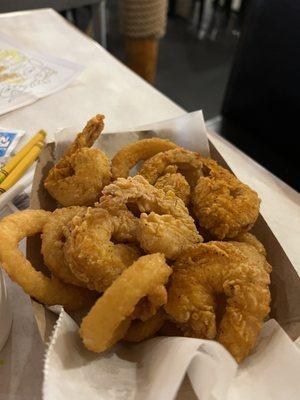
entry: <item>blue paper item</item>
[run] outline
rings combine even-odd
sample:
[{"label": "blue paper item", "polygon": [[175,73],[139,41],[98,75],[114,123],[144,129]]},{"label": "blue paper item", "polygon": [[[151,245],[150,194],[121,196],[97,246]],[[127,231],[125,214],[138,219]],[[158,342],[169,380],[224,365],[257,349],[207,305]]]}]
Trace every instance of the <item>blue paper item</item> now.
[{"label": "blue paper item", "polygon": [[12,152],[22,136],[23,136],[24,132],[25,131],[17,130],[4,130],[0,129],[0,159],[4,157],[8,157]]}]

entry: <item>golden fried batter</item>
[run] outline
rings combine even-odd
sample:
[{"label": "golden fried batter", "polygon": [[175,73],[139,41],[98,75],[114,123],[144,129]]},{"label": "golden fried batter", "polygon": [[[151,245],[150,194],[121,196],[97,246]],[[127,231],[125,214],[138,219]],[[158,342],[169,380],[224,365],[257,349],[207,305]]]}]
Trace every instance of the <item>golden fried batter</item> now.
[{"label": "golden fried batter", "polygon": [[125,244],[114,244],[111,240],[114,230],[115,224],[109,213],[105,210],[100,208],[88,208],[85,215],[75,216],[67,228],[64,229],[66,240],[64,247],[64,255],[67,263],[72,272],[80,281],[84,282],[89,289],[96,290],[101,292],[111,285],[118,276],[142,254],[136,246]]},{"label": "golden fried batter", "polygon": [[166,139],[156,138],[152,138],[148,139],[140,140],[124,147],[116,153],[112,160],[112,167],[111,165],[113,179],[116,179],[120,177],[125,178],[129,176],[130,171],[139,161],[146,160],[151,157],[160,152],[172,149],[177,147],[176,144]]},{"label": "golden fried batter", "polygon": [[86,347],[95,352],[102,352],[109,348],[124,336],[131,322],[131,316],[137,303],[143,298],[153,291],[154,288],[166,284],[169,276],[173,271],[165,262],[165,257],[161,254],[157,253],[141,257],[125,270],[121,276],[119,276],[94,305],[88,314],[82,321],[80,329],[80,335]]},{"label": "golden fried batter", "polygon": [[95,203],[95,207],[104,209],[108,211],[112,219],[114,226],[113,237],[114,241],[122,243],[130,242],[131,243],[138,243],[137,236],[138,223],[138,219],[132,212],[127,209],[126,205],[119,202],[117,198],[115,198],[108,196],[101,196],[99,203]]},{"label": "golden fried batter", "polygon": [[73,274],[65,260],[63,249],[65,241],[65,237],[62,229],[71,221],[74,216],[79,215],[83,215],[86,211],[86,207],[73,206],[72,207],[57,209],[51,214],[48,222],[43,226],[42,241],[41,252],[43,256],[45,264],[53,274],[64,282],[84,287],[87,286]]},{"label": "golden fried batter", "polygon": [[104,117],[102,115],[98,115],[89,121],[83,131],[78,135],[73,144],[71,144],[62,158],[50,171],[44,183],[46,189],[59,203],[65,207],[75,205],[93,205],[98,199],[103,187],[109,183],[111,179],[110,164],[108,159],[104,153],[100,150],[90,148],[103,129],[104,125],[103,121]]},{"label": "golden fried batter", "polygon": [[124,337],[125,340],[131,342],[140,342],[149,338],[153,337],[158,330],[162,327],[165,322],[167,317],[162,308],[158,312],[145,322],[137,320],[132,321],[130,326]]},{"label": "golden fried batter", "polygon": [[266,257],[266,251],[262,243],[252,234],[248,232],[237,236],[233,239],[235,242],[240,242],[245,243],[252,246],[261,254]]},{"label": "golden fried batter", "polygon": [[257,193],[241,182],[232,174],[212,160],[208,159],[202,159],[204,166],[203,168],[204,176],[199,178],[192,197],[193,211],[198,220],[200,226],[209,232],[213,237],[221,240],[227,238],[233,238],[240,234],[244,233],[251,229],[257,219],[259,212],[260,200]]},{"label": "golden fried batter", "polygon": [[146,321],[154,316],[161,307],[167,303],[167,289],[162,285],[156,287],[148,294],[147,298],[143,298],[136,306],[134,311],[132,315],[132,319],[137,319],[142,321]]},{"label": "golden fried batter", "polygon": [[166,173],[158,178],[154,186],[159,189],[163,190],[164,192],[173,191],[177,197],[179,197],[186,205],[189,203],[190,199],[191,190],[189,185],[185,178],[182,174],[177,172],[178,168],[174,166],[171,166],[165,170]]},{"label": "golden fried batter", "polygon": [[[263,263],[259,262],[248,253],[243,252],[234,244],[227,242],[210,242],[206,244],[198,244],[191,250],[181,255],[176,261],[173,267],[174,271],[171,277],[168,293],[168,302],[164,309],[186,336],[210,339],[216,339],[228,349],[238,362],[245,358],[255,344],[257,336],[263,321],[269,312],[270,294],[268,286],[270,282],[270,276]],[[219,294],[226,294],[227,302],[225,312],[218,327],[216,321],[216,314]],[[263,256],[256,252],[259,257]]]},{"label": "golden fried batter", "polygon": [[202,241],[202,237],[198,233],[193,220],[183,202],[170,190],[167,194],[161,190],[157,189],[153,186],[141,176],[138,175],[134,177],[126,179],[120,178],[113,183],[105,187],[103,191],[104,196],[100,199],[100,203],[105,200],[106,196],[128,206],[134,205],[140,213],[137,234],[137,239],[144,250],[150,253],[160,252],[164,253],[167,258],[174,259],[183,251],[197,243]]},{"label": "golden fried batter", "polygon": [[194,188],[199,178],[202,174],[202,165],[201,156],[197,153],[179,147],[177,148],[159,153],[145,161],[140,170],[138,175],[142,175],[150,184],[154,185],[161,176],[168,172],[168,168],[174,165],[177,169],[177,172],[181,173],[192,188]]},{"label": "golden fried batter", "polygon": [[18,248],[18,243],[26,237],[35,235],[42,232],[44,226],[49,220],[51,213],[43,210],[27,210],[7,216],[0,221],[0,265],[8,274],[11,279],[20,285],[27,294],[39,301],[47,305],[63,305],[66,309],[73,310],[79,310],[91,305],[95,299],[94,293],[82,288],[67,284],[59,280],[53,276],[50,278],[34,268],[30,262]]}]

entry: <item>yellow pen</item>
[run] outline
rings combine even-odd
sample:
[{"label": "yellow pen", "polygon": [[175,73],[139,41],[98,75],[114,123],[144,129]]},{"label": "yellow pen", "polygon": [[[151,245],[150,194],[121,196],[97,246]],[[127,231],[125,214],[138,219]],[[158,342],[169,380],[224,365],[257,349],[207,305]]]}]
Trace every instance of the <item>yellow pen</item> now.
[{"label": "yellow pen", "polygon": [[13,186],[21,177],[25,172],[34,162],[38,157],[44,145],[44,141],[40,141],[34,145],[18,164],[2,183],[0,185],[0,195],[5,192]]},{"label": "yellow pen", "polygon": [[0,184],[6,179],[11,172],[24,157],[33,147],[35,144],[44,140],[46,136],[46,132],[42,130],[40,130],[37,134],[33,136],[31,140],[13,157],[12,158],[9,162],[0,169]]}]

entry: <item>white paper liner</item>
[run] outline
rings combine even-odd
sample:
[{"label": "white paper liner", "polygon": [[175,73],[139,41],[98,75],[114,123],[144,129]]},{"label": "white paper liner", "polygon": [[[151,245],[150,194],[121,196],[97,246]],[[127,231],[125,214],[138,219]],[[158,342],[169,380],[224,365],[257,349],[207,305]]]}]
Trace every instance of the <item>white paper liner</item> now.
[{"label": "white paper liner", "polygon": [[257,399],[270,400],[297,399],[300,392],[300,351],[274,319],[264,324],[256,347],[253,352],[239,367],[228,352],[217,342],[198,339],[175,337],[158,337],[137,345],[120,344],[111,350],[99,355],[90,352],[84,348],[78,334],[78,326],[68,314],[62,310],[52,336],[45,360],[43,395],[44,400],[63,400],[67,399],[80,400],[108,400],[112,399],[125,400],[154,400],[161,399],[168,400],[175,399],[180,385],[187,372],[197,398],[203,400],[250,400]]},{"label": "white paper liner", "polygon": [[[100,147],[110,159],[120,149],[125,146],[138,140],[154,137],[168,139],[187,149],[199,152],[204,156],[209,156],[209,147],[206,129],[202,111],[201,110],[185,114],[183,116],[147,125],[140,126],[122,133],[107,132],[101,135],[94,145],[94,147]],[[68,145],[73,141],[77,133],[81,131],[83,127],[67,127],[58,131],[55,136],[56,142],[55,157],[57,162],[61,158]]]},{"label": "white paper liner", "polygon": [[[45,360],[43,395],[45,400],[122,399],[147,400],[174,399],[186,373],[189,377],[196,397],[202,400],[248,399],[280,400],[284,398],[292,398],[295,393],[300,393],[300,383],[294,373],[290,373],[290,367],[295,371],[300,369],[300,355],[294,344],[274,320],[268,321],[264,326],[256,349],[239,367],[228,352],[217,342],[186,338],[154,338],[138,345],[120,343],[113,349],[100,355],[89,352],[82,344],[78,332],[78,326],[68,314],[62,311],[54,331]],[[144,133],[135,131],[122,134],[102,134],[95,146],[99,146],[111,158],[119,148],[136,140],[156,136],[170,139],[191,150],[197,151],[204,155],[209,155],[205,126],[201,110],[178,118],[136,129],[145,129]],[[78,126],[76,130],[72,129],[65,129],[57,135],[58,143],[56,155],[59,159],[68,143],[74,139],[75,135],[79,130]],[[276,394],[273,389],[275,379],[282,383],[276,385]]]},{"label": "white paper liner", "polygon": [[118,345],[113,349],[100,355],[94,354],[84,348],[78,334],[78,326],[66,312],[62,311],[55,327],[45,359],[43,394],[45,400],[80,399],[135,399],[152,400],[161,399],[168,400],[174,398],[187,371],[196,393],[203,399],[209,399],[210,394],[214,393],[217,399],[225,399],[230,383],[236,372],[237,365],[231,356],[221,345],[216,342],[197,339],[164,337],[152,339],[137,345]]}]

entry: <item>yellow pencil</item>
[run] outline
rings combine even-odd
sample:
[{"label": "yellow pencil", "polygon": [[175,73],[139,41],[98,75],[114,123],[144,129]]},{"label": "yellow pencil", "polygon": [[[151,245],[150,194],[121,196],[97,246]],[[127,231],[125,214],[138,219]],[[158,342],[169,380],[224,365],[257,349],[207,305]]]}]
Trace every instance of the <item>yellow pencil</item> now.
[{"label": "yellow pencil", "polygon": [[33,147],[37,142],[43,141],[46,136],[46,132],[42,130],[40,130],[37,134],[33,136],[31,140],[13,157],[12,158],[9,162],[0,169],[0,183],[2,183],[16,166]]},{"label": "yellow pencil", "polygon": [[39,141],[39,142],[35,144],[32,148],[24,157],[18,164],[14,169],[0,185],[0,195],[5,192],[9,189],[18,181],[28,168],[32,165],[39,155],[44,145],[44,141]]}]

